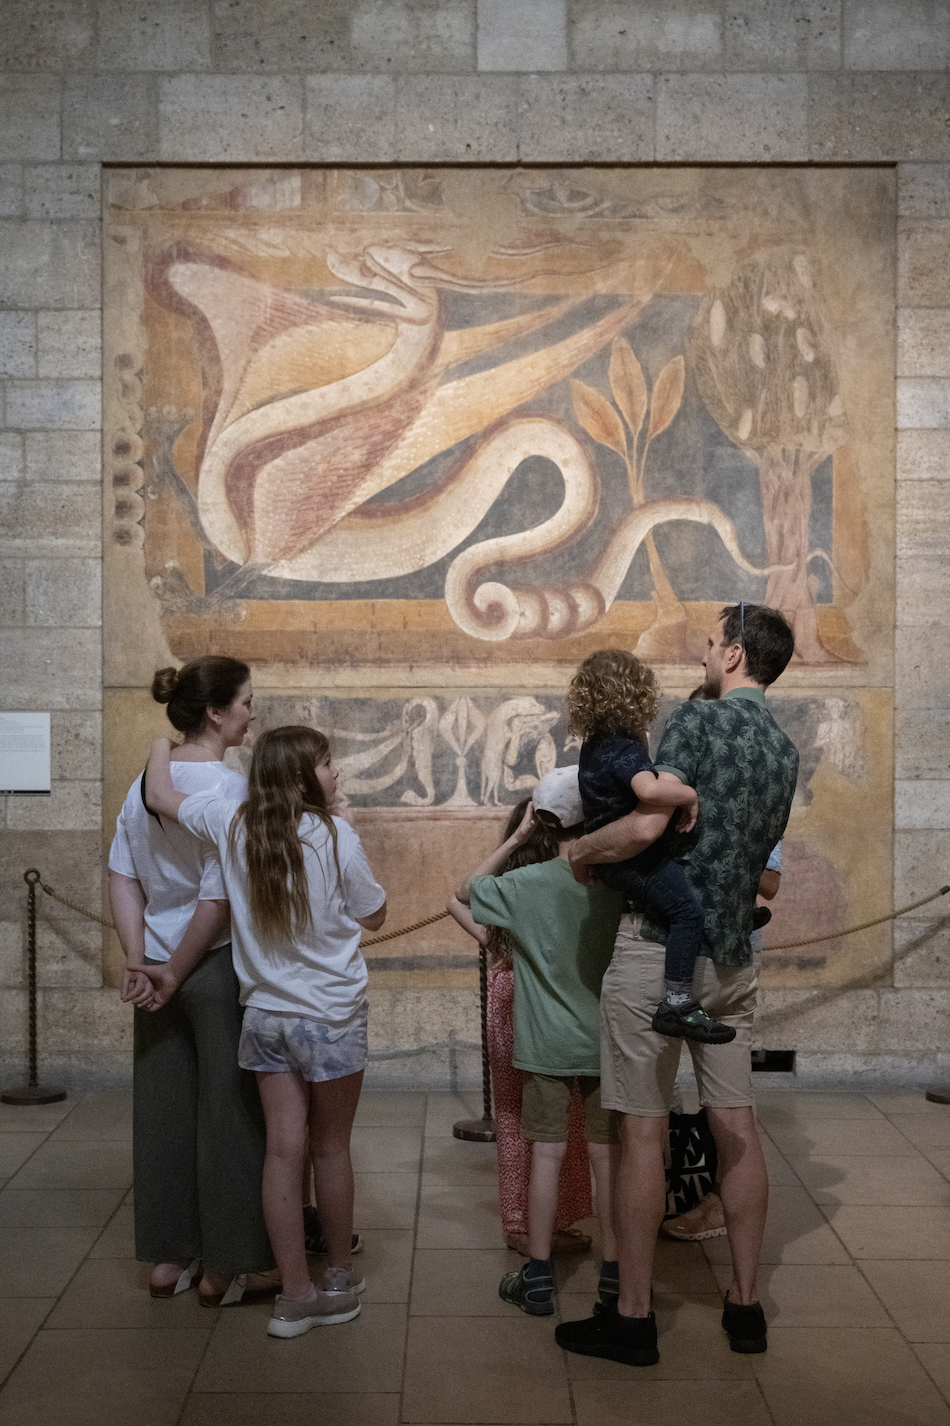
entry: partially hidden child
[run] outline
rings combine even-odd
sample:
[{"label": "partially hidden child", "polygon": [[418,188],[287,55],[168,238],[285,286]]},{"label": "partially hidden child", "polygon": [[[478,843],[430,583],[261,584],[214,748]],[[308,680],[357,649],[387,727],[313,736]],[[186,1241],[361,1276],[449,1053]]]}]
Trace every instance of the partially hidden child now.
[{"label": "partially hidden child", "polygon": [[[670,773],[655,771],[647,746],[648,730],[657,713],[660,695],[653,671],[634,655],[619,649],[598,650],[583,662],[571,683],[567,700],[571,731],[582,736],[579,783],[587,834],[637,811],[676,815],[678,831],[689,832],[695,825],[699,811],[696,792]],[[665,964],[665,997],[654,1014],[651,1028],[660,1034],[706,1043],[727,1043],[735,1037],[735,1029],[711,1018],[692,994],[693,974],[703,941],[704,910],[689,885],[683,869],[668,854],[660,841],[630,859],[596,866],[598,880],[621,893],[635,910],[648,911],[668,927]]]},{"label": "partially hidden child", "polygon": [[[611,1163],[616,1151],[610,1115],[600,1105],[599,995],[602,978],[611,958],[623,904],[620,895],[604,885],[582,886],[575,881],[567,858],[570,845],[584,830],[576,766],[555,769],[540,780],[521,824],[457,889],[457,899],[470,907],[475,923],[507,929],[513,941],[514,983],[514,1065],[523,1071],[522,1134],[533,1145],[528,1198],[528,1262],[502,1277],[498,1295],[530,1315],[545,1316],[555,1313],[555,1287],[550,1254],[560,1171],[566,1148],[571,1095],[576,1080],[584,1103],[588,1152],[593,1171],[603,1257],[598,1292],[601,1307],[613,1306],[620,1288],[611,1211]],[[546,823],[557,837],[558,853],[553,859],[496,874],[515,850],[531,836],[536,818]]]}]

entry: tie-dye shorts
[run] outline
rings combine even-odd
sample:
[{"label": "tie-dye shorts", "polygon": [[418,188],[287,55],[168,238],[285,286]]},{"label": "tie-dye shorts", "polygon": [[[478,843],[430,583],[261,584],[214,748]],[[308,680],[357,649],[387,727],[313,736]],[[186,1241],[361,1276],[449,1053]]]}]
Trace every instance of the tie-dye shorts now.
[{"label": "tie-dye shorts", "polygon": [[335,1024],[292,1013],[277,1012],[250,1006],[245,1008],[238,1053],[241,1068],[257,1072],[297,1072],[308,1082],[326,1081],[357,1073],[365,1068],[368,1058],[368,1007],[364,1004],[352,1018],[343,1024]]}]

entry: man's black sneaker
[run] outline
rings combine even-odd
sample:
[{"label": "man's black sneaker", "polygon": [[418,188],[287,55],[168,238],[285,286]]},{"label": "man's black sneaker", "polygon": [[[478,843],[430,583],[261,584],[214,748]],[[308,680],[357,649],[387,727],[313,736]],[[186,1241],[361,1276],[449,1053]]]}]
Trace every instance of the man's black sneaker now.
[{"label": "man's black sneaker", "polygon": [[563,1323],[555,1328],[555,1339],[562,1348],[577,1354],[602,1358],[633,1366],[647,1366],[656,1364],[659,1360],[655,1315],[651,1312],[646,1318],[633,1318],[622,1316],[617,1312],[605,1310],[588,1319]]},{"label": "man's black sneaker", "polygon": [[763,1310],[760,1303],[741,1305],[730,1302],[727,1293],[724,1302],[722,1325],[729,1338],[731,1350],[738,1353],[749,1354],[764,1353],[767,1349],[767,1326]]},{"label": "man's black sneaker", "polygon": [[713,1019],[707,1014],[698,1001],[692,999],[677,1005],[664,1000],[659,1005],[652,1019],[652,1030],[669,1037],[682,1038],[708,1044],[719,1044],[731,1042],[736,1036],[736,1029]]},{"label": "man's black sneaker", "polygon": [[[328,1251],[327,1240],[316,1208],[311,1205],[304,1205],[303,1210],[305,1251],[312,1255],[326,1255]],[[351,1241],[351,1254],[357,1254],[363,1251],[364,1242],[360,1233],[354,1231]]]}]

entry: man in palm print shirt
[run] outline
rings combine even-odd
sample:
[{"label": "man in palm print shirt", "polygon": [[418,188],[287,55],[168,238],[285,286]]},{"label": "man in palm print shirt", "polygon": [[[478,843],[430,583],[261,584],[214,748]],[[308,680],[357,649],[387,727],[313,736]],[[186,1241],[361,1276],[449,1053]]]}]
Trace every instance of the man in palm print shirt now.
[{"label": "man in palm print shirt", "polygon": [[[784,832],[797,780],[798,752],[769,713],[763,692],[784,670],[794,650],[793,634],[782,614],[766,607],[744,604],[725,609],[708,641],[704,701],[683,703],[669,719],[655,760],[656,769],[671,772],[698,791],[701,812],[695,831],[686,837],[670,837],[669,845],[705,908],[704,953],[698,961],[693,990],[709,1014],[736,1027],[736,1040],[724,1045],[689,1045],[700,1091],[718,1147],[722,1177],[721,1192],[735,1271],[723,1311],[723,1325],[736,1352],[764,1352],[767,1331],[758,1298],[756,1275],[768,1201],[767,1175],[754,1121],[750,1057],[756,983],[749,938],[757,888],[770,853]],[[621,1158],[615,1199],[620,1256],[620,1311],[561,1325],[555,1334],[560,1345],[572,1351],[644,1366],[659,1359],[650,1296],[655,1243],[665,1206],[663,1152],[680,1045],[651,1031],[650,1020],[662,986],[665,929],[625,916],[602,988],[601,1072],[603,1106],[620,1112]],[[647,834],[657,836],[656,816],[634,813],[576,842],[570,858],[578,880],[588,880],[596,865],[635,856]]]}]

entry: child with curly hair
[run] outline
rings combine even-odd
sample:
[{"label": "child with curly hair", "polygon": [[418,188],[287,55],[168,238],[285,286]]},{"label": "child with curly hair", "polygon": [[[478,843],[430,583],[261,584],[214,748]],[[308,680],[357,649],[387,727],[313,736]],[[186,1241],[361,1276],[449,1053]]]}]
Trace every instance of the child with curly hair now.
[{"label": "child with curly hair", "polygon": [[[698,794],[672,774],[655,771],[647,747],[647,732],[660,704],[654,672],[634,655],[619,649],[604,649],[586,658],[571,683],[567,700],[571,730],[582,737],[579,778],[587,834],[635,811],[678,813],[678,830],[691,831],[698,817]],[[704,911],[690,887],[682,868],[656,843],[632,858],[596,867],[599,880],[619,891],[639,909],[646,909],[668,927],[665,963],[665,995],[652,1018],[652,1028],[661,1034],[707,1043],[726,1043],[735,1037],[736,1030],[709,1017],[692,994],[693,973],[703,938]]]}]

